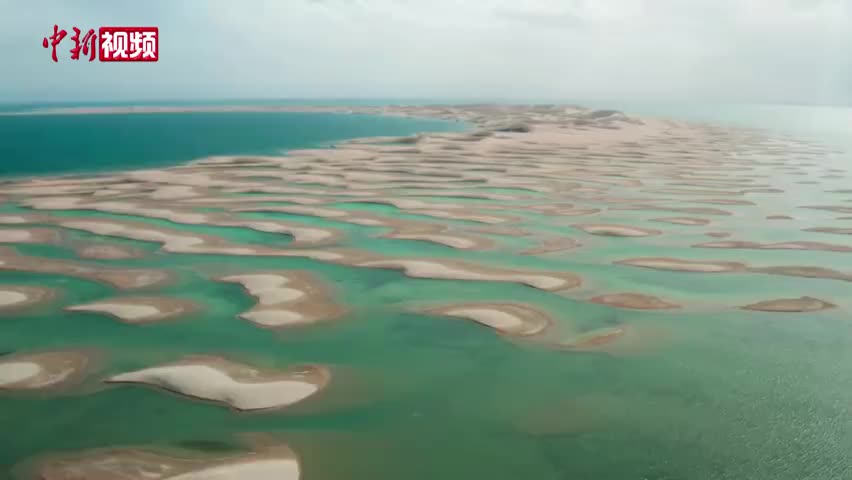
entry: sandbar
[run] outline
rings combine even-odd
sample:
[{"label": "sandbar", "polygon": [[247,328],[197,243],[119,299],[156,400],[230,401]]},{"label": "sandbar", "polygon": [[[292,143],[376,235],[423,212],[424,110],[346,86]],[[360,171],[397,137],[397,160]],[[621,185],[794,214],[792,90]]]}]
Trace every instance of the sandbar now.
[{"label": "sandbar", "polygon": [[145,255],[141,250],[128,247],[106,244],[93,244],[81,247],[76,250],[78,257],[86,259],[105,260],[118,260],[139,258]]},{"label": "sandbar", "polygon": [[820,251],[843,252],[852,252],[852,247],[848,246],[811,241],[800,241],[769,243],[764,243],[748,241],[722,241],[718,242],[709,242],[698,244],[692,246],[699,248],[747,249],[768,250],[803,250]]},{"label": "sandbar", "polygon": [[805,296],[797,298],[793,298],[779,299],[764,301],[742,307],[742,309],[769,312],[785,313],[806,312],[812,312],[835,308],[837,306],[831,303],[812,297]]},{"label": "sandbar", "polygon": [[36,353],[26,353],[14,354],[0,357],[0,391],[7,390],[36,390],[65,387],[82,379],[86,374],[92,363],[90,355],[85,352],[76,350],[67,350],[63,351],[52,351]]},{"label": "sandbar", "polygon": [[623,225],[603,224],[577,224],[573,226],[578,228],[589,234],[605,236],[626,237],[642,237],[658,235],[662,233],[660,230],[643,228]]},{"label": "sandbar", "polygon": [[455,317],[473,321],[485,326],[492,328],[502,334],[517,336],[525,336],[536,335],[548,327],[552,321],[551,317],[544,312],[529,305],[510,303],[471,303],[469,304],[459,304],[435,308],[427,309],[425,313]]},{"label": "sandbar", "polygon": [[45,228],[0,228],[0,243],[38,243],[45,244],[54,243],[58,240],[59,236],[58,232],[54,230]]},{"label": "sandbar", "polygon": [[132,297],[115,297],[100,301],[65,307],[69,311],[103,313],[125,323],[138,324],[157,322],[181,317],[197,310],[198,306],[187,300],[165,297]]},{"label": "sandbar", "polygon": [[257,302],[253,308],[238,315],[242,318],[262,327],[276,328],[305,325],[340,317],[345,313],[345,309],[334,302],[329,287],[323,284],[311,273],[299,271],[282,271],[278,272],[241,274],[219,277],[220,281],[240,284],[248,294],[254,297]]},{"label": "sandbar", "polygon": [[734,272],[746,271],[747,265],[737,262],[689,260],[663,257],[647,257],[645,258],[636,258],[618,261],[614,262],[617,264],[662,270],[689,272],[713,273]]},{"label": "sandbar", "polygon": [[7,312],[11,311],[16,312],[22,309],[49,302],[56,297],[56,292],[50,288],[37,286],[28,286],[0,285],[0,312]]},{"label": "sandbar", "polygon": [[538,246],[523,250],[524,251],[518,252],[522,255],[543,255],[551,253],[560,252],[568,250],[572,250],[582,245],[580,241],[571,237],[553,237],[541,241]]},{"label": "sandbar", "polygon": [[667,223],[688,226],[698,226],[710,224],[710,220],[694,217],[666,217],[664,218],[660,218],[652,219],[651,221]]},{"label": "sandbar", "polygon": [[553,291],[577,287],[581,284],[580,276],[565,272],[529,271],[513,270],[474,264],[461,261],[437,259],[386,259],[378,260],[355,261],[354,265],[359,267],[395,269],[404,271],[407,276],[417,278],[426,278],[452,280],[470,280],[518,283],[542,290]]},{"label": "sandbar", "polygon": [[108,268],[90,265],[73,261],[41,257],[35,257],[20,255],[10,250],[0,248],[0,270],[19,271],[64,275],[81,278],[108,284],[120,289],[131,289],[161,286],[165,284],[173,278],[171,273],[164,270],[140,269]]},{"label": "sandbar", "polygon": [[852,235],[852,228],[832,227],[815,227],[806,229],[803,231],[811,232],[824,233],[840,235]]},{"label": "sandbar", "polygon": [[590,300],[595,303],[629,309],[650,310],[671,309],[675,309],[681,306],[653,296],[635,293],[613,293],[594,297]]},{"label": "sandbar", "polygon": [[31,468],[41,480],[221,480],[299,480],[301,476],[300,462],[295,453],[284,444],[267,446],[253,451],[230,453],[222,456],[202,455],[187,456],[185,452],[170,454],[166,451],[123,448],[110,448],[58,454],[39,459]]},{"label": "sandbar", "polygon": [[288,370],[269,370],[235,362],[219,357],[190,357],[180,361],[116,375],[104,380],[109,383],[137,383],[173,392],[191,398],[217,403],[239,411],[281,409],[298,403],[314,395],[326,386],[330,378],[330,371],[324,366],[310,366]]},{"label": "sandbar", "polygon": [[549,345],[557,348],[580,351],[594,351],[600,349],[608,348],[612,344],[622,339],[630,330],[628,326],[623,325],[602,328],[578,334],[574,338],[567,340],[563,340],[556,343],[550,343]]}]

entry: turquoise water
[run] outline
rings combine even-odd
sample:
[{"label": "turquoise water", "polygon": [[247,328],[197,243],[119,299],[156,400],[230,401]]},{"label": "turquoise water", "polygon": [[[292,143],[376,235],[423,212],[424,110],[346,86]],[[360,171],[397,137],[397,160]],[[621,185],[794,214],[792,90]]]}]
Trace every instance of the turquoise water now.
[{"label": "turquoise water", "polygon": [[114,170],[168,166],[211,155],[240,154],[279,154],[288,149],[325,146],[344,139],[382,135],[403,136],[425,131],[457,131],[466,127],[461,123],[364,115],[347,115],[320,113],[228,113],[136,114],[29,116],[0,116],[0,176],[40,175]]},{"label": "turquoise water", "polygon": [[[799,212],[796,225],[766,223],[750,208],[723,206],[735,215],[715,219],[709,228],[651,224],[649,218],[680,215],[654,211],[606,211],[590,220],[581,217],[557,218],[523,211],[524,201],[506,204],[503,213],[523,216],[519,227],[582,239],[582,249],[541,257],[517,255],[519,249],[535,246],[535,238],[503,238],[494,251],[464,252],[429,243],[374,238],[385,230],[296,215],[264,213],[243,214],[243,218],[288,220],[345,231],[344,246],[386,255],[462,259],[486,265],[577,272],[587,283],[576,296],[552,294],[521,285],[408,278],[399,271],[360,269],[297,258],[256,258],[162,253],[153,242],[120,241],[146,253],[145,258],[119,261],[77,261],[88,266],[168,269],[179,274],[177,283],[139,293],[195,300],[204,310],[179,320],[147,325],[125,325],[102,315],[62,312],[62,307],[127,294],[105,285],[61,275],[1,272],[0,284],[50,286],[64,293],[51,304],[33,311],[0,316],[0,352],[76,347],[98,347],[106,360],[81,389],[50,394],[0,396],[0,430],[16,434],[0,436],[0,473],[37,454],[117,446],[233,445],[241,432],[273,432],[299,451],[307,480],[399,479],[674,480],[847,480],[850,472],[852,393],[852,324],[848,320],[848,282],[752,274],[699,274],[623,268],[610,262],[639,255],[744,261],[762,265],[797,264],[852,270],[851,253],[695,249],[704,231],[724,228],[757,240],[814,239],[843,244],[844,238],[801,232],[800,228],[825,224],[835,217],[819,211]],[[70,172],[64,158],[35,153],[68,150],[76,158],[99,158],[99,164],[82,170],[168,165],[213,153],[271,153],[365,135],[400,135],[426,130],[461,128],[458,124],[315,114],[210,114],[36,116],[14,136],[2,131],[4,152],[41,162],[41,171],[12,171],[8,174]],[[322,363],[334,368],[334,381],[322,398],[281,412],[243,414],[146,388],[101,385],[103,376],[175,360],[186,354],[218,354],[261,366],[284,367],[300,363]],[[417,313],[415,307],[433,302],[518,302],[536,306],[556,316],[556,329],[587,331],[624,324],[644,335],[641,352],[625,356],[561,351],[513,341],[475,323]],[[350,309],[345,318],[277,333],[236,318],[255,303],[238,286],[214,281],[222,273],[307,269],[331,287],[336,300]],[[734,306],[781,295],[825,297],[843,305],[836,310],[782,316],[738,310]],[[583,300],[602,291],[640,292],[685,302],[690,308],[669,312],[623,310]],[[117,238],[66,231],[61,245],[14,246],[19,252],[36,257],[75,259],[74,247],[91,242],[117,243]],[[585,221],[623,223],[664,229],[663,237],[635,238],[590,237],[570,226]],[[188,226],[160,220],[139,219],[149,225],[213,235],[244,244],[272,243],[273,235],[224,227]],[[684,118],[773,127],[774,110],[749,115],[681,106]],[[430,218],[404,214],[392,206],[353,203],[339,197],[331,207],[422,221]],[[152,147],[124,141],[123,133],[95,146],[94,126],[125,132],[146,129]],[[777,199],[771,208],[793,208],[802,197],[818,196],[829,186],[820,184]],[[61,215],[121,220],[131,216],[70,210]],[[487,202],[447,197],[434,197],[471,206]],[[447,221],[454,229],[470,228],[471,222]],[[839,125],[826,118],[824,136]],[[290,239],[283,235],[274,240],[284,247]],[[9,205],[1,213],[21,213]]]}]

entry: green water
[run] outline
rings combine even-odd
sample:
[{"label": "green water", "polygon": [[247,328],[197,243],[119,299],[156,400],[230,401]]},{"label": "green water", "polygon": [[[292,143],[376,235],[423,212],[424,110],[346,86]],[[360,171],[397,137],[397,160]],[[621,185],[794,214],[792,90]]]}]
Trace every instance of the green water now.
[{"label": "green water", "polygon": [[[412,279],[397,271],[352,268],[296,258],[257,258],[163,253],[156,244],[67,231],[60,245],[17,245],[18,252],[35,257],[62,258],[105,267],[163,268],[179,273],[176,284],[126,293],[101,284],[60,275],[0,272],[0,284],[49,286],[64,292],[52,304],[25,313],[0,315],[0,353],[88,346],[99,350],[103,362],[81,388],[55,394],[2,394],[0,403],[0,479],[14,465],[39,454],[113,446],[215,446],[232,449],[240,432],[271,432],[286,440],[301,456],[305,480],[379,479],[694,480],[828,480],[852,478],[852,331],[849,282],[742,273],[698,274],[624,268],[610,262],[641,255],[750,262],[755,265],[812,265],[852,272],[852,253],[697,249],[692,244],[713,240],[701,234],[718,228],[746,232],[753,241],[813,240],[849,244],[842,236],[804,233],[801,228],[825,224],[835,217],[826,212],[798,210],[795,230],[785,223],[756,225],[740,206],[719,206],[734,213],[702,228],[650,223],[651,218],[686,215],[653,211],[608,211],[599,216],[558,218],[526,212],[518,225],[544,235],[570,236],[582,240],[582,248],[541,257],[516,255],[539,239],[500,237],[493,251],[465,252],[430,243],[376,238],[387,230],[297,215],[263,213],[241,214],[246,219],[277,219],[342,230],[343,245],[390,256],[451,258],[497,266],[575,272],[584,278],[585,286],[570,295],[558,295],[515,284]],[[186,354],[216,354],[268,368],[315,362],[333,367],[333,382],[319,398],[280,412],[247,415],[142,387],[102,385],[100,378],[177,359]],[[643,335],[643,347],[629,355],[562,351],[510,340],[472,322],[413,313],[437,301],[443,303],[480,301],[529,303],[554,315],[558,332],[584,332],[626,323]],[[308,327],[271,332],[236,317],[254,304],[239,286],[212,280],[224,273],[278,270],[309,270],[330,285],[336,300],[350,310],[343,318]],[[204,308],[186,318],[152,325],[126,325],[102,315],[63,312],[65,306],[109,298],[117,294],[161,294],[194,301]],[[682,301],[688,309],[660,312],[617,309],[582,301],[593,294],[632,290]],[[735,306],[784,295],[829,298],[841,307],[823,312],[777,315],[739,310]],[[156,226],[218,236],[237,243],[287,245],[289,237],[226,227],[191,226],[153,219],[133,219]],[[665,236],[634,239],[584,236],[573,224],[588,222],[633,224],[667,230]],[[126,260],[79,260],[72,247],[92,241],[115,243],[143,250],[145,258]],[[421,221],[429,217],[403,214],[392,206],[343,202],[328,206]],[[69,210],[55,215],[126,219],[124,215]],[[825,200],[824,186],[801,187],[801,198]],[[257,149],[305,146],[324,139],[302,139]],[[242,154],[242,140],[222,139],[225,150]],[[150,165],[187,160],[185,152],[151,161]],[[368,128],[370,135],[411,133],[406,127],[386,130]],[[114,156],[102,151],[102,168],[120,168]],[[458,230],[481,225],[460,221],[440,221]],[[219,122],[210,118],[174,115],[189,123]],[[772,207],[782,212],[798,201],[784,198]],[[447,197],[442,200],[475,205],[486,202]],[[521,202],[499,213],[521,215]],[[190,156],[209,154],[206,145]],[[3,214],[22,211],[7,205]],[[363,134],[353,131],[328,138]]]},{"label": "green water", "polygon": [[[450,479],[477,476],[509,479],[522,474],[557,479],[569,474],[581,478],[833,478],[848,465],[848,395],[852,384],[845,370],[852,359],[852,329],[844,315],[802,315],[780,319],[745,313],[679,314],[627,313],[564,299],[519,286],[406,279],[395,272],[360,271],[287,260],[275,268],[310,268],[335,284],[353,313],[340,321],[319,327],[274,334],[234,318],[251,304],[236,286],[216,284],[196,274],[166,292],[206,305],[201,314],[175,322],[141,327],[124,325],[99,315],[48,313],[3,320],[0,350],[92,346],[104,350],[110,361],[98,374],[117,373],[175,359],[186,353],[218,353],[268,366],[318,362],[332,365],[341,379],[319,401],[281,414],[243,415],[143,388],[121,387],[44,398],[8,397],[1,400],[0,423],[16,436],[4,445],[0,459],[6,466],[41,451],[121,445],[172,444],[225,439],[238,432],[277,431],[317,463],[306,462],[306,478],[431,478],[451,468]],[[667,341],[652,353],[627,359],[595,354],[570,354],[514,344],[472,323],[405,313],[405,303],[434,299],[529,301],[561,313],[560,319],[589,329],[622,321],[625,314],[633,324],[666,330]],[[108,298],[109,290],[87,282],[59,279],[46,283],[74,293],[59,304]],[[182,256],[181,269],[212,261]],[[813,466],[824,468],[824,474],[813,476]]]}]

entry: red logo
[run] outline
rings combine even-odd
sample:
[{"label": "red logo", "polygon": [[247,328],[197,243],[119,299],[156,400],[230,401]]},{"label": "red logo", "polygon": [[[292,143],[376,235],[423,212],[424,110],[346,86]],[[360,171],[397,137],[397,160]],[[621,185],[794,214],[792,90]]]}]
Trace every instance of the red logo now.
[{"label": "red logo", "polygon": [[44,48],[52,47],[52,58],[54,62],[58,62],[56,51],[57,47],[67,34],[66,30],[59,30],[57,25],[54,25],[54,34],[48,38],[51,38],[49,43],[47,37],[44,38],[42,44]]},{"label": "red logo", "polygon": [[[89,61],[93,61],[98,51],[98,60],[108,62],[158,62],[159,54],[158,27],[101,27],[95,36],[95,29],[90,29],[81,37],[81,30],[73,26],[74,35],[69,38],[74,42],[74,47],[69,50],[72,60],[79,60],[81,52]],[[53,35],[43,38],[42,48],[52,48],[51,57],[54,62],[58,62],[57,47],[67,35],[66,31],[54,24]]]},{"label": "red logo", "polygon": [[150,62],[158,62],[158,27],[100,27],[98,36],[100,41],[99,56],[99,61],[124,62],[135,62],[139,61]]}]

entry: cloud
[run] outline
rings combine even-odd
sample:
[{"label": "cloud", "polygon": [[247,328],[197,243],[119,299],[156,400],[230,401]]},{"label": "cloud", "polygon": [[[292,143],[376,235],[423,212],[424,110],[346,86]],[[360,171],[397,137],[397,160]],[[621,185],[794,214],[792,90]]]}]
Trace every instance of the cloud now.
[{"label": "cloud", "polygon": [[499,8],[492,11],[495,18],[512,22],[519,22],[533,28],[541,27],[562,29],[565,28],[579,28],[583,26],[584,22],[582,18],[571,11],[547,11],[525,10],[514,8]]},{"label": "cloud", "polygon": [[[694,99],[720,101],[815,102],[852,103],[852,0],[485,0],[311,0],[181,1],[155,0],[134,4],[134,10],[107,0],[69,3],[58,0],[44,0],[34,3],[9,2],[0,21],[0,46],[6,54],[0,101],[22,100],[337,97],[584,99]],[[158,25],[161,30],[161,61],[154,65],[76,64],[65,58],[54,65],[40,43],[54,23],[88,28],[104,25]]]}]

